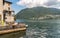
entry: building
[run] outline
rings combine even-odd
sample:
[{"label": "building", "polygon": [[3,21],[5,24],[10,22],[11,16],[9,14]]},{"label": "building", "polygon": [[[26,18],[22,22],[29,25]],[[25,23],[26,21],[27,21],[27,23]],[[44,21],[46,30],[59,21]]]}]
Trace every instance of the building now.
[{"label": "building", "polygon": [[14,22],[14,12],[11,8],[11,4],[13,3],[5,0],[0,0],[0,23],[1,25],[4,21],[4,23],[9,22]]}]

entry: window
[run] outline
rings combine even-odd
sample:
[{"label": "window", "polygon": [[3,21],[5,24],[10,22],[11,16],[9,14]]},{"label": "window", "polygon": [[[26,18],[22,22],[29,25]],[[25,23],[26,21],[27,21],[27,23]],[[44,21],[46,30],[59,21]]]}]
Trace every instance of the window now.
[{"label": "window", "polygon": [[1,14],[0,16],[0,22],[1,20]]},{"label": "window", "polygon": [[10,7],[8,7],[8,10],[10,10]]}]

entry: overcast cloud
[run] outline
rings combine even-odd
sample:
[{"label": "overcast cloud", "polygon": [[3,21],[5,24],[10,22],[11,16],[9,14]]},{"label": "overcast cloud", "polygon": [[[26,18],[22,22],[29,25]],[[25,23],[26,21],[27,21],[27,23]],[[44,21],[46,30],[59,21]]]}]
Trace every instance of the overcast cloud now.
[{"label": "overcast cloud", "polygon": [[30,8],[40,6],[53,8],[57,8],[60,9],[60,0],[19,0],[17,3],[17,5],[23,6],[27,6],[25,7]]}]

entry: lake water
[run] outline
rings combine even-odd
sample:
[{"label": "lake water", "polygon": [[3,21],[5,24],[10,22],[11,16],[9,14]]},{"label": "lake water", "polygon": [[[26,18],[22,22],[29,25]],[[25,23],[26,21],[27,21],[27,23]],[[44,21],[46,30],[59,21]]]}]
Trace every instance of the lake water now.
[{"label": "lake water", "polygon": [[[23,20],[21,21],[27,24],[28,26],[27,30],[25,31],[21,31],[13,33],[2,35],[0,35],[0,38],[60,38],[60,20],[48,20],[36,21],[28,20],[30,21],[24,20]],[[20,21],[22,20],[17,20],[20,22],[22,22]]]}]

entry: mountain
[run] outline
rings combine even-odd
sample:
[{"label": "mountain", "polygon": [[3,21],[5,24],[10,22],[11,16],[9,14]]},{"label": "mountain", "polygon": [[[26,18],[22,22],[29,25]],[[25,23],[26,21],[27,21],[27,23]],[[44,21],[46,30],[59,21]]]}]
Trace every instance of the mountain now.
[{"label": "mountain", "polygon": [[60,15],[60,10],[55,8],[51,8],[39,7],[36,7],[32,8],[27,8],[20,11],[16,14],[16,18],[19,19],[27,19],[34,18],[38,18],[42,16],[51,15]]}]

